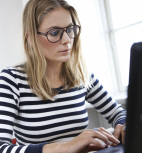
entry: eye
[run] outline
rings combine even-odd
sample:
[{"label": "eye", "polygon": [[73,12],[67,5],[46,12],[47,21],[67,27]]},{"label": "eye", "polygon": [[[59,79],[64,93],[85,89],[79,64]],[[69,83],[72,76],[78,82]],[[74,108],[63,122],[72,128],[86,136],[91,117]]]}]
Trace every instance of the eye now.
[{"label": "eye", "polygon": [[55,36],[57,36],[60,32],[60,30],[58,29],[52,29],[54,30],[50,30],[48,33],[48,35]]},{"label": "eye", "polygon": [[68,26],[67,33],[69,33],[73,32],[73,26],[69,27]]}]

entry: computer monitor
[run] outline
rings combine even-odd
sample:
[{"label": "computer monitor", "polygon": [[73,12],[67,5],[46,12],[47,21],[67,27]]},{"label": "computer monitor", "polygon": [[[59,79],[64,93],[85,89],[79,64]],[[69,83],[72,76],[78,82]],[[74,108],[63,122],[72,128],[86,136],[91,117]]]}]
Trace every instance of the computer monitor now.
[{"label": "computer monitor", "polygon": [[137,42],[139,43],[134,43],[131,48],[130,55],[130,62],[129,77],[128,92],[127,107],[126,105],[127,111],[126,127],[125,144],[125,148],[124,146],[125,153],[142,153],[142,42]]}]

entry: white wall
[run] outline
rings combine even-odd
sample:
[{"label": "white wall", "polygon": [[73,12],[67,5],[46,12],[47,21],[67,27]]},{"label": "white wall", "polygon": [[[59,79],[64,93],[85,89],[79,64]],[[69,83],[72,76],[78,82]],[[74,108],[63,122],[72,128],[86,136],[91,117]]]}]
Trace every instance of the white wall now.
[{"label": "white wall", "polygon": [[0,71],[4,68],[8,66],[11,66],[20,63],[24,61],[24,56],[22,42],[22,20],[23,4],[21,0],[0,0]]}]

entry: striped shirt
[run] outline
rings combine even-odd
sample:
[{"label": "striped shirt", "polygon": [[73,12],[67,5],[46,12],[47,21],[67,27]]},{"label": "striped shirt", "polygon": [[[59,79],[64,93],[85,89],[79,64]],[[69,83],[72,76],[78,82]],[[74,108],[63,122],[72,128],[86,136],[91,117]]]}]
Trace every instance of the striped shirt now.
[{"label": "striped shirt", "polygon": [[[90,84],[92,85],[87,88],[83,87],[77,88],[72,88],[66,91],[62,87],[58,88],[58,94],[54,97],[55,101],[47,100],[43,100],[35,95],[30,88],[27,81],[27,75],[14,67],[10,67],[3,70],[0,75],[0,153],[42,153],[42,147],[47,143],[59,142],[72,139],[78,135],[86,129],[89,121],[87,112],[85,106],[85,101],[91,103],[97,111],[101,113],[108,121],[114,128],[117,124],[121,124],[125,123],[126,111],[110,97],[103,87],[95,77],[93,73],[90,77]],[[17,142],[17,145],[12,145],[11,142],[13,131],[14,131]]]}]

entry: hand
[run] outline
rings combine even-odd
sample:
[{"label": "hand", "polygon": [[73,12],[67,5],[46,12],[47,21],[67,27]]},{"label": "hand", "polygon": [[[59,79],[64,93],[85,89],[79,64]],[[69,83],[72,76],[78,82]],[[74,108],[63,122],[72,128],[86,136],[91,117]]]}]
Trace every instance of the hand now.
[{"label": "hand", "polygon": [[[103,128],[99,128],[99,131],[87,130],[86,130],[79,135],[77,137],[70,141],[65,144],[67,149],[65,150],[68,150],[68,153],[86,153],[90,151],[96,151],[104,148],[107,147],[113,143],[118,144],[120,143],[113,135]],[[99,141],[96,139],[94,138],[97,138],[103,141],[106,144],[103,144]]]},{"label": "hand", "polygon": [[[117,124],[115,128],[114,135],[115,138],[119,140],[120,140],[121,138],[122,144],[124,144],[125,132],[125,127],[126,125],[125,124],[121,125],[122,124]],[[115,143],[114,146],[116,146]]]}]

